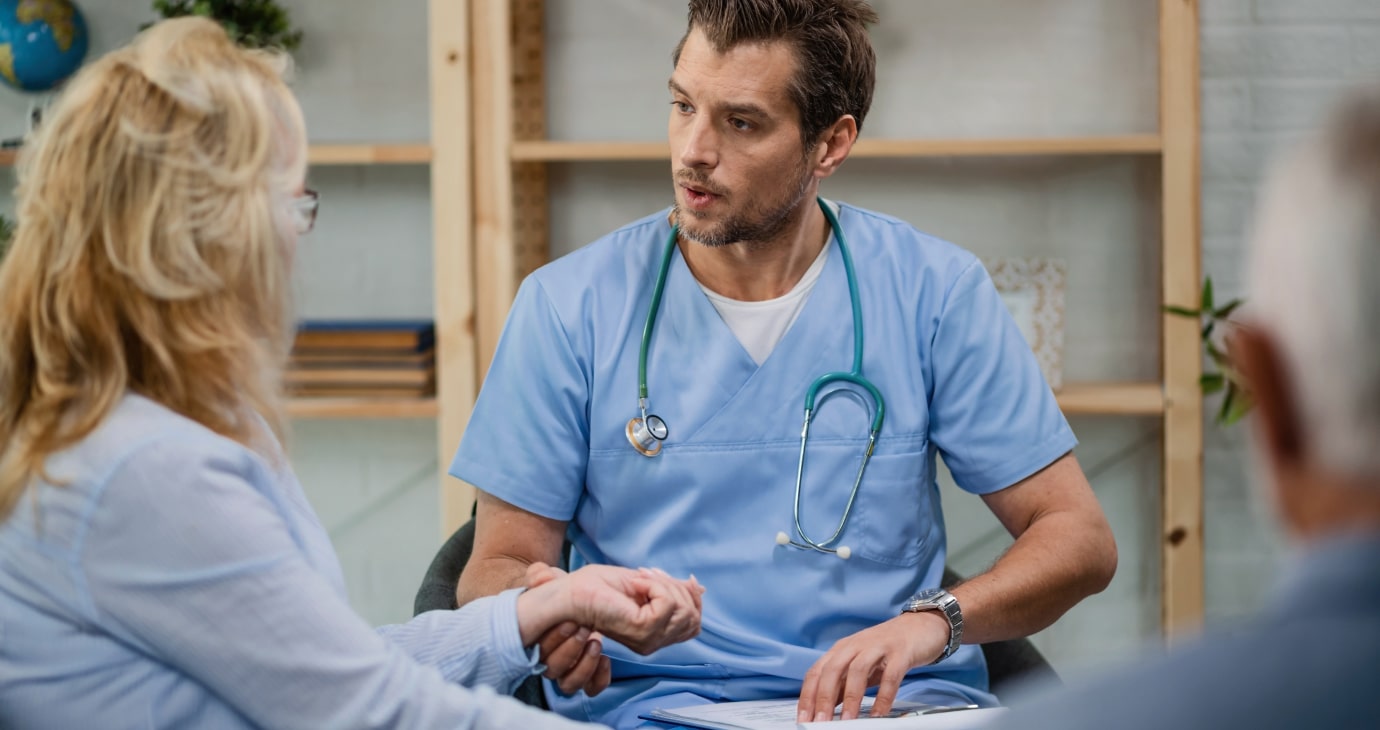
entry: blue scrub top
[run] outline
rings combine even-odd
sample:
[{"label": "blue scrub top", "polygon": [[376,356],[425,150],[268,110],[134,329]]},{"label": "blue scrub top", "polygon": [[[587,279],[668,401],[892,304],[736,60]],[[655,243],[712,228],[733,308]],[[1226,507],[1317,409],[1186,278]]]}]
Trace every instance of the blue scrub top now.
[{"label": "blue scrub top", "polygon": [[[894,617],[905,600],[922,588],[938,586],[945,561],[945,532],[935,476],[935,455],[941,452],[959,487],[979,495],[1014,485],[1071,450],[1077,443],[1030,350],[975,255],[887,216],[842,204],[838,217],[855,261],[865,337],[863,372],[886,398],[886,420],[840,544],[851,547],[852,559],[776,545],[777,531],[794,535],[792,507],[806,388],[821,374],[852,367],[853,330],[847,282],[839,247],[831,245],[823,273],[798,318],[765,362],[758,367],[717,313],[677,251],[669,273],[648,361],[649,410],[666,420],[670,433],[659,457],[643,457],[626,440],[625,427],[637,411],[637,367],[642,330],[669,227],[667,210],[635,222],[532,273],[520,289],[450,473],[509,503],[548,518],[568,521],[576,562],[659,567],[680,578],[693,573],[706,588],[701,636],[643,657],[607,641],[614,683],[597,697],[548,695],[554,709],[574,717],[628,727],[645,710],[699,702],[794,696],[807,669],[839,639]],[[807,534],[819,541],[832,534],[846,503],[867,438],[872,405],[845,388],[831,388],[817,406],[806,460],[801,515]],[[979,649],[967,645],[946,661],[911,672],[901,697],[992,702]]]}]

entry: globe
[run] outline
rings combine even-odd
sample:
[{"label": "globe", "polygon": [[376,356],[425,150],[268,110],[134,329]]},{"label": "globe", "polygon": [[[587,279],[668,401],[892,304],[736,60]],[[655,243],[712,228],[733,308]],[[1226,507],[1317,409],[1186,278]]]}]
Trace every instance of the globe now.
[{"label": "globe", "polygon": [[88,31],[83,16],[71,0],[0,0],[0,81],[17,90],[28,92],[43,92],[54,88],[79,68],[88,50]]}]

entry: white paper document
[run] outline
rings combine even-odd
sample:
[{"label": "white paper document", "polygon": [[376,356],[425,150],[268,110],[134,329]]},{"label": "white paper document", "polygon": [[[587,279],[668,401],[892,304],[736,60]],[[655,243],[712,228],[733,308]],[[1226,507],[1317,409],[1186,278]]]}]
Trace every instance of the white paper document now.
[{"label": "white paper document", "polygon": [[872,718],[867,716],[874,698],[863,698],[862,719],[843,722],[797,723],[798,699],[783,699],[717,703],[665,710],[659,709],[641,717],[646,719],[712,730],[796,730],[810,728],[892,730],[913,729],[958,730],[962,728],[976,728],[990,721],[1002,708],[990,710],[967,709],[955,710],[941,706],[915,702],[897,701],[885,717]]},{"label": "white paper document", "polygon": [[814,723],[804,723],[797,726],[802,730],[978,730],[994,722],[999,715],[1007,711],[1006,707],[994,707],[905,717],[867,719]]}]

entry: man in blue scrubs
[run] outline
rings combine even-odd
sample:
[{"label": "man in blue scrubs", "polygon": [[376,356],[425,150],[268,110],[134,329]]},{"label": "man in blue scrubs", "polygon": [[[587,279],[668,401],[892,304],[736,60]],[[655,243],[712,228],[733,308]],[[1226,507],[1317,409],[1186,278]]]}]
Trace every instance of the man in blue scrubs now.
[{"label": "man in blue scrubs", "polygon": [[[798,696],[801,718],[853,717],[865,692],[875,687],[879,712],[899,698],[946,704],[993,704],[978,643],[1027,635],[1046,627],[1082,598],[1107,586],[1116,565],[1115,541],[1071,450],[1076,442],[1030,351],[975,256],[892,218],[846,204],[817,201],[818,186],[846,160],[870,105],[876,67],[866,28],[877,16],[863,0],[691,0],[689,30],[678,48],[667,90],[675,206],[649,215],[535,272],[522,286],[450,473],[480,488],[475,551],[458,589],[460,603],[523,584],[529,562],[558,563],[564,538],[572,540],[575,564],[657,565],[682,578],[693,573],[706,588],[701,636],[643,657],[597,636],[584,644],[549,635],[547,701],[560,713],[629,728],[649,709],[719,701]],[[934,469],[940,453],[961,488],[980,496],[1017,540],[990,570],[947,592],[937,591],[945,559],[945,535]],[[776,538],[826,543],[847,507],[876,407],[863,389],[840,383],[824,389],[811,427],[796,524],[794,504],[806,391],[819,375],[851,368],[856,335],[842,250],[823,207],[835,212],[854,264],[864,339],[860,371],[885,398],[885,421],[833,554],[779,543]],[[630,444],[629,419],[642,417],[637,398],[643,329],[673,225],[679,227],[647,352],[648,409],[667,424],[666,440]]]}]

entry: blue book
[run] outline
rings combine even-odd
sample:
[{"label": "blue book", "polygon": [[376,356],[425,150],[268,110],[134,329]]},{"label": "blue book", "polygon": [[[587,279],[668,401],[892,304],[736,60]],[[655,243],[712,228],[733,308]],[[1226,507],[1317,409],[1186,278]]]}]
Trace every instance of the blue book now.
[{"label": "blue book", "polygon": [[435,326],[433,320],[307,320],[299,323],[294,345],[294,350],[353,350],[370,351],[385,350],[401,352],[421,352],[432,349],[435,343]]}]

